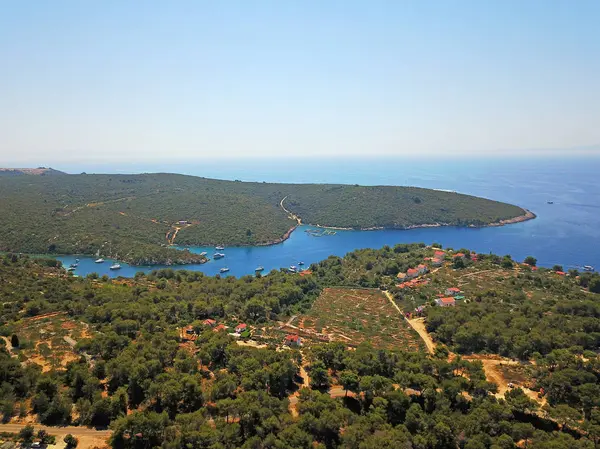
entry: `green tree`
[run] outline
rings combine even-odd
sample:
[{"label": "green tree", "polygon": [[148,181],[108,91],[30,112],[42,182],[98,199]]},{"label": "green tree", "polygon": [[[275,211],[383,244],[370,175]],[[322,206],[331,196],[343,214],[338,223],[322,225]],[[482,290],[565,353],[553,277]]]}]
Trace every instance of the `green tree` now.
[{"label": "green tree", "polygon": [[20,345],[19,339],[16,333],[11,336],[11,345],[16,348],[18,348]]},{"label": "green tree", "polygon": [[33,426],[29,424],[24,427],[20,430],[18,435],[19,439],[25,443],[29,443],[33,440],[34,432],[34,428]]},{"label": "green tree", "polygon": [[77,447],[79,441],[78,440],[78,439],[71,434],[67,434],[64,438],[64,442],[65,442],[67,448],[72,449]]},{"label": "green tree", "polygon": [[559,272],[563,272],[564,270],[563,271],[563,267],[564,266],[560,265],[557,264],[552,267],[552,271]]},{"label": "green tree", "polygon": [[524,263],[531,266],[536,266],[537,262],[537,260],[535,257],[531,256],[527,256],[524,260]]},{"label": "green tree", "polygon": [[348,391],[357,392],[359,387],[359,380],[358,376],[355,372],[346,370],[340,373],[340,382],[345,390],[345,396],[347,396]]}]

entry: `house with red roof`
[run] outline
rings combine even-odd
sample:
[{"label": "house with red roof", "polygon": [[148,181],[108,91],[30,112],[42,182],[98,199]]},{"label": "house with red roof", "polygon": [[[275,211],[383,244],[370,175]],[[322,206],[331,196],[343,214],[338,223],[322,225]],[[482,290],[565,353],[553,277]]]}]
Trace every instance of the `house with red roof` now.
[{"label": "house with red roof", "polygon": [[446,289],[445,294],[448,296],[454,296],[460,293],[461,291],[459,288],[455,287],[451,287]]},{"label": "house with red roof", "polygon": [[442,297],[444,298],[439,298],[434,301],[440,306],[443,307],[451,307],[456,305],[456,303],[455,298],[451,297]]},{"label": "house with red roof", "polygon": [[290,334],[285,337],[284,344],[291,347],[294,346],[301,346],[302,344],[302,340],[300,336],[294,334]]},{"label": "house with red roof", "polygon": [[226,331],[227,329],[227,327],[223,324],[219,324],[212,330],[215,332]]},{"label": "house with red roof", "polygon": [[418,276],[419,275],[419,271],[417,269],[411,268],[407,270],[406,275],[407,278],[413,278]]},{"label": "house with red roof", "polygon": [[562,276],[566,275],[565,274],[565,272],[561,271],[555,271],[556,274]]},{"label": "house with red roof", "polygon": [[235,332],[239,334],[240,333],[244,332],[247,329],[247,325],[244,323],[239,323],[235,329]]},{"label": "house with red roof", "polygon": [[425,274],[429,271],[427,265],[421,264],[420,263],[417,267],[417,268],[419,275]]},{"label": "house with red roof", "polygon": [[438,267],[442,266],[443,262],[443,258],[440,258],[436,257],[432,259],[432,264],[434,267]]},{"label": "house with red roof", "polygon": [[216,325],[216,321],[212,319],[207,319],[203,321],[203,325],[211,327],[214,327]]},{"label": "house with red roof", "polygon": [[467,257],[466,256],[464,253],[458,252],[460,253],[457,253],[453,255],[453,259],[457,259],[459,258],[463,259]]}]

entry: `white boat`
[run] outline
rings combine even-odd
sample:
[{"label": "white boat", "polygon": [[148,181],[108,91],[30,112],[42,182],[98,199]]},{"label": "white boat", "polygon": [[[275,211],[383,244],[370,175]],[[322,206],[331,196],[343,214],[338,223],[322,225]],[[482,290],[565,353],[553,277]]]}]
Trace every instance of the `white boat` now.
[{"label": "white boat", "polygon": [[100,259],[95,260],[95,263],[103,263],[104,261],[104,259],[102,258],[98,258]]},{"label": "white boat", "polygon": [[75,261],[77,263],[79,263],[80,259],[76,258]]},{"label": "white boat", "polygon": [[299,262],[298,263],[299,267],[300,266],[304,265],[304,263],[305,262],[301,261]]},{"label": "white boat", "polygon": [[76,268],[78,265],[78,263],[72,263],[69,268]]},{"label": "white boat", "polygon": [[202,253],[201,251],[200,256],[206,256],[207,254],[207,252],[205,251],[203,252]]},{"label": "white boat", "polygon": [[225,249],[224,246],[216,246],[215,249],[221,251],[219,250],[223,250]]},{"label": "white boat", "polygon": [[294,272],[296,272],[297,268],[297,267],[293,265],[289,267],[289,271]]},{"label": "white boat", "polygon": [[117,270],[121,269],[121,265],[117,263],[114,264],[110,266],[110,270]]},{"label": "white boat", "polygon": [[69,272],[71,272],[75,271],[75,267],[70,267],[66,270]]},{"label": "white boat", "polygon": [[218,252],[213,255],[214,260],[215,259],[219,259],[225,257],[225,254],[223,253],[218,253]]},{"label": "white boat", "polygon": [[257,272],[264,271],[264,267],[262,266],[260,266],[256,268],[255,271]]},{"label": "white boat", "polygon": [[594,267],[590,265],[587,265],[583,266],[584,271],[594,271]]},{"label": "white boat", "polygon": [[223,267],[225,268],[221,268],[220,271],[220,273],[224,273],[229,271],[229,268]]}]

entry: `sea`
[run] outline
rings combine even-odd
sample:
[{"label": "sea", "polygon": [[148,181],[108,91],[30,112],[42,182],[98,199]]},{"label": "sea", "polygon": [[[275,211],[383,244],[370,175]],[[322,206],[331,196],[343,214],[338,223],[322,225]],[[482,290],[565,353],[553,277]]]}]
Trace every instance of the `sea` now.
[{"label": "sea", "polygon": [[[600,156],[486,158],[474,159],[460,158],[454,159],[384,158],[306,158],[294,156],[286,159],[234,159],[165,164],[147,163],[104,165],[63,164],[54,168],[72,173],[122,173],[167,172],[231,180],[301,183],[336,183],[370,185],[402,185],[454,191],[511,203],[529,209],[537,215],[536,219],[507,226],[475,229],[448,227],[406,230],[338,231],[333,235],[317,237],[307,232],[311,226],[299,226],[284,243],[265,247],[229,247],[222,251],[226,257],[203,264],[172,267],[201,271],[209,275],[219,274],[222,268],[230,269],[221,276],[254,275],[256,267],[263,266],[265,275],[271,270],[296,266],[303,262],[304,267],[333,255],[341,256],[358,248],[378,248],[407,242],[441,243],[444,247],[467,248],[482,253],[508,254],[519,261],[530,255],[536,257],[540,266],[551,267],[556,264],[562,265],[565,270],[590,265],[600,268]],[[100,275],[131,277],[138,271],[147,272],[163,266],[134,267],[121,263],[122,269],[110,271],[111,259],[97,265],[93,258],[77,256],[80,260],[75,274],[82,276],[94,272]],[[216,250],[212,247],[191,247],[192,252],[207,251],[210,257]],[[59,257],[67,266],[75,261],[76,256]]]}]

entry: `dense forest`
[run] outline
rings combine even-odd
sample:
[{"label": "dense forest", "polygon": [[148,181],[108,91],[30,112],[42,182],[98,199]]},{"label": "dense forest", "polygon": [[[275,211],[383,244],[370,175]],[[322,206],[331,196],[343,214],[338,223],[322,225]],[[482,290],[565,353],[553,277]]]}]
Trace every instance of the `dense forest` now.
[{"label": "dense forest", "polygon": [[[501,257],[446,249],[447,261],[422,277],[428,281],[416,290],[406,291],[398,286],[397,275],[430,259],[438,249],[420,244],[402,245],[374,250],[361,250],[313,264],[305,275],[274,271],[265,276],[234,278],[209,277],[197,272],[167,269],[127,279],[70,276],[53,260],[8,254],[0,258],[1,335],[0,364],[0,410],[5,422],[32,416],[46,425],[72,424],[112,428],[112,448],[407,448],[422,449],[595,448],[600,442],[600,384],[598,287],[599,275],[540,269]],[[434,354],[381,349],[364,343],[353,349],[342,343],[309,342],[301,349],[282,348],[281,341],[265,338],[266,345],[248,347],[227,332],[216,332],[205,320],[210,319],[232,329],[242,320],[253,328],[258,342],[269,327],[276,333],[281,321],[309,309],[324,287],[339,285],[387,289],[407,313],[417,305],[423,306],[427,325],[438,345]],[[499,397],[496,385],[488,380],[480,362],[460,357],[473,352],[499,353],[530,360],[529,371],[545,405],[531,399],[518,387]],[[435,307],[435,294],[457,284],[466,298],[452,308]],[[72,349],[65,345],[66,332],[78,340]],[[184,338],[181,329],[193,330],[194,339]],[[302,389],[303,375],[310,382]]]},{"label": "dense forest", "polygon": [[309,224],[356,228],[388,227],[397,228],[435,224],[465,226],[480,226],[522,216],[526,211],[513,205],[455,193],[408,187],[371,187],[340,185],[247,183],[168,174],[122,175],[83,175],[9,176],[0,177],[0,213],[4,221],[0,233],[0,251],[52,254],[99,254],[137,264],[167,263],[173,264],[202,262],[203,258],[189,252],[176,250],[168,245],[174,244],[182,246],[215,244],[242,245],[266,244],[279,241],[297,224],[280,205]]}]

